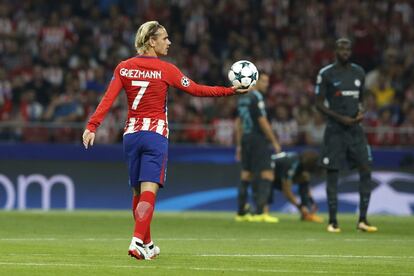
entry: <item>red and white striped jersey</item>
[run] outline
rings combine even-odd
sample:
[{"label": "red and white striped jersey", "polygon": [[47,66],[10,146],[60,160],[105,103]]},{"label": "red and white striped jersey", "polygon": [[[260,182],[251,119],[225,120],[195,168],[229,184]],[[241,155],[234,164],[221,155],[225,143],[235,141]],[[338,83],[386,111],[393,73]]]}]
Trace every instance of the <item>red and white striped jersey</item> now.
[{"label": "red and white striped jersey", "polygon": [[199,85],[184,75],[177,67],[170,63],[163,61],[156,57],[142,56],[137,56],[121,62],[116,68],[112,79],[101,101],[93,115],[90,118],[87,125],[88,130],[95,132],[106,115],[117,96],[123,88],[126,93],[128,105],[128,115],[126,125],[124,130],[124,134],[136,132],[142,130],[155,132],[167,137],[169,132],[168,128],[167,109],[167,92],[169,85],[195,96],[219,96],[232,95],[236,92],[231,88],[217,86],[211,86]]}]

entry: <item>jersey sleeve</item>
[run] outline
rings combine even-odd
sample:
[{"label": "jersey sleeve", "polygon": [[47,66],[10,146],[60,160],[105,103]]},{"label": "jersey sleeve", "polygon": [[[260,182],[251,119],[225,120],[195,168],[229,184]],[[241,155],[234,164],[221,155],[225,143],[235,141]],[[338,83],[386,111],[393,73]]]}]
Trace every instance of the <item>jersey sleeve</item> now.
[{"label": "jersey sleeve", "polygon": [[320,71],[317,76],[315,88],[315,93],[317,97],[327,98],[326,97],[326,90],[327,92],[328,81],[326,77],[326,74],[324,74]]},{"label": "jersey sleeve", "polygon": [[236,91],[231,88],[220,86],[214,86],[200,85],[195,82],[187,77],[175,66],[169,63],[166,69],[167,77],[166,81],[169,85],[181,90],[194,96],[207,97],[216,97],[221,96],[234,95]]},{"label": "jersey sleeve", "polygon": [[252,117],[256,119],[263,116],[266,117],[267,113],[266,115],[265,103],[263,97],[260,93],[261,92],[250,92],[254,94],[252,103],[251,108]]},{"label": "jersey sleeve", "polygon": [[120,73],[119,72],[121,64],[119,64],[114,71],[113,76],[105,93],[93,115],[90,118],[87,124],[86,128],[92,132],[96,132],[96,130],[99,126],[105,117],[107,113],[110,109],[113,103],[119,94],[123,87],[122,81],[120,77]]}]

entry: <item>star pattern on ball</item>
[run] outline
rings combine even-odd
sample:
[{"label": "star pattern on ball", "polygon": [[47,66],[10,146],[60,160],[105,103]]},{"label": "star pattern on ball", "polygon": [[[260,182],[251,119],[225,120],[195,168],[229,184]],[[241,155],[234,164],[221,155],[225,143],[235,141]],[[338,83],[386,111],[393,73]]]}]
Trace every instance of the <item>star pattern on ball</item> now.
[{"label": "star pattern on ball", "polygon": [[238,80],[240,83],[242,78],[243,77],[241,73],[241,72],[236,73],[238,72],[234,72],[235,76],[235,80]]}]

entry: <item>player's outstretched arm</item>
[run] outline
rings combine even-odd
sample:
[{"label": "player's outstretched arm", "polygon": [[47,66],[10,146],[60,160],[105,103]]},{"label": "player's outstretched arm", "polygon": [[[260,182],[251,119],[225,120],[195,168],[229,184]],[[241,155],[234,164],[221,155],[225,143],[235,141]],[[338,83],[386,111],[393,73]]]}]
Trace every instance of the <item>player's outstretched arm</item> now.
[{"label": "player's outstretched arm", "polygon": [[166,80],[168,84],[174,87],[194,96],[205,97],[213,97],[228,96],[236,94],[240,94],[248,92],[248,89],[244,89],[237,87],[211,86],[198,84],[186,76],[174,65],[168,63],[166,69]]},{"label": "player's outstretched arm", "polygon": [[85,149],[87,149],[89,145],[92,146],[93,146],[95,137],[95,133],[90,131],[91,130],[86,129],[85,130],[82,136],[83,142]]}]

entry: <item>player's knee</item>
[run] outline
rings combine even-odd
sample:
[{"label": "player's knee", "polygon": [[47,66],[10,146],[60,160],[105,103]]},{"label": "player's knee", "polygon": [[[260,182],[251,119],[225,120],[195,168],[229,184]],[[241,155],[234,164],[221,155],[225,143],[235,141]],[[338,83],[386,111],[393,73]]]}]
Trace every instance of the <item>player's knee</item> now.
[{"label": "player's knee", "polygon": [[250,181],[252,180],[252,176],[251,172],[247,171],[242,171],[241,174],[241,180],[244,181]]},{"label": "player's knee", "polygon": [[368,181],[371,177],[371,170],[369,166],[365,165],[359,168],[359,172],[361,180],[364,179],[368,179]]},{"label": "player's knee", "polygon": [[274,175],[273,171],[269,170],[265,170],[267,171],[262,171],[260,175],[261,179],[265,180],[270,181],[272,182],[274,179]]},{"label": "player's knee", "polygon": [[149,203],[145,201],[141,202],[139,202],[135,210],[135,216],[138,221],[142,221],[146,220],[153,210],[153,206]]}]

